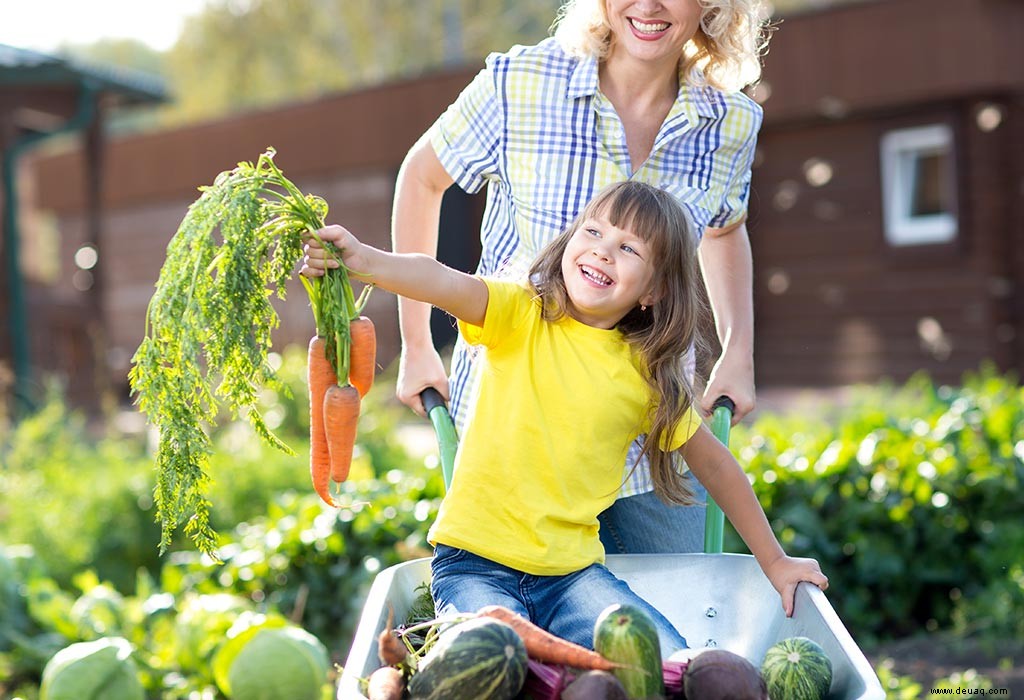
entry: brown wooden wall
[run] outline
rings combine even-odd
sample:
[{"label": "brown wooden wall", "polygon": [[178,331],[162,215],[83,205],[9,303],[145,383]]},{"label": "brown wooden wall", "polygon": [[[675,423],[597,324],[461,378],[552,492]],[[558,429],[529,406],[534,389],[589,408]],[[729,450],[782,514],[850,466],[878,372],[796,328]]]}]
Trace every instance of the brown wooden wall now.
[{"label": "brown wooden wall", "polygon": [[[832,385],[889,377],[901,380],[923,368],[942,381],[953,381],[988,358],[1007,368],[1019,362],[1019,320],[1013,329],[1013,250],[1024,244],[1022,232],[1010,223],[1014,164],[1006,157],[1007,133],[983,133],[974,126],[973,101],[917,108],[905,113],[765,130],[760,140],[759,164],[755,170],[750,228],[755,261],[756,365],[760,385]],[[888,130],[941,122],[953,125],[956,134],[959,234],[954,244],[894,247],[883,240],[879,139]],[[831,165],[834,175],[826,185],[812,186],[805,177],[805,164],[817,158]]]},{"label": "brown wooden wall", "polygon": [[[770,89],[752,188],[750,229],[755,261],[756,364],[759,387],[828,386],[890,377],[899,380],[922,368],[944,381],[955,381],[987,359],[1024,371],[1024,110],[1024,4],[1015,0],[879,0],[788,18],[780,25],[766,62],[765,82]],[[255,158],[268,144],[278,148],[278,162],[303,189],[326,196],[335,221],[344,222],[376,244],[387,245],[394,178],[404,153],[476,72],[472,68],[174,130],[113,140],[106,154],[104,234],[101,242],[102,298],[108,341],[104,355],[114,381],[123,383],[129,359],[142,336],[143,315],[169,239],[200,185],[239,160]],[[886,130],[938,122],[950,123],[956,133],[959,236],[952,245],[893,248],[883,241],[879,144]],[[37,160],[35,203],[56,217],[62,235],[61,264],[70,279],[73,251],[85,240],[80,155],[72,152]],[[292,285],[275,343],[305,343],[313,328],[302,287]],[[381,336],[381,362],[388,364],[397,352],[397,322],[393,296],[375,291],[371,309]],[[65,281],[35,297],[38,310],[50,300],[67,310],[79,294]],[[979,106],[990,102],[1004,107],[1004,122],[994,131],[981,131],[974,120]],[[833,178],[820,188],[807,183],[803,168],[812,157],[828,161]],[[52,340],[53,328],[42,325],[36,348]],[[459,246],[476,248],[474,237],[467,234]],[[479,221],[479,197],[468,215]]]},{"label": "brown wooden wall", "polygon": [[[60,233],[60,276],[54,284],[29,283],[33,355],[47,357],[37,350],[53,343],[87,356],[81,338],[95,335],[100,373],[106,364],[111,384],[123,394],[131,357],[142,338],[146,308],[164,259],[165,248],[201,186],[241,160],[254,160],[269,145],[278,149],[277,163],[301,189],[325,197],[330,207],[330,221],[344,224],[375,245],[389,246],[390,214],[395,178],[402,159],[417,138],[468,83],[475,71],[468,69],[244,115],[178,129],[111,140],[105,155],[100,263],[94,271],[104,284],[98,290],[104,317],[101,332],[89,332],[82,311],[87,293],[76,290],[72,282],[75,251],[87,241],[84,208],[83,160],[78,149],[34,160],[30,207],[54,221]],[[274,337],[275,347],[307,342],[314,329],[306,295],[297,280],[288,286],[286,302],[274,302],[282,321]],[[376,320],[381,363],[386,366],[397,354],[399,344],[395,296],[379,290],[372,295],[368,311]],[[94,385],[94,369],[85,377],[81,372],[87,358],[68,365],[67,358],[53,362],[40,360],[39,370],[61,374],[73,395],[86,395]],[[38,222],[28,221],[25,227],[28,238]]]}]

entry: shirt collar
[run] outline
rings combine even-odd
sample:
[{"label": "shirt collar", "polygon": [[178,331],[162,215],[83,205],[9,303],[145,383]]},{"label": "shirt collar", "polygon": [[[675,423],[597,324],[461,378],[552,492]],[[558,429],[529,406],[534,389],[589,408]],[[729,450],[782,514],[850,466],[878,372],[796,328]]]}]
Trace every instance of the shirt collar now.
[{"label": "shirt collar", "polygon": [[[696,86],[690,83],[680,67],[677,107],[672,110],[681,109],[691,124],[695,124],[699,117],[714,119],[720,117],[723,105],[721,98],[711,86]],[[566,97],[572,99],[597,95],[599,91],[598,59],[592,56],[587,56],[577,61],[569,78]]]},{"label": "shirt collar", "polygon": [[598,59],[592,56],[588,56],[577,60],[569,79],[566,97],[571,100],[583,97],[596,95],[599,91],[598,72]]}]

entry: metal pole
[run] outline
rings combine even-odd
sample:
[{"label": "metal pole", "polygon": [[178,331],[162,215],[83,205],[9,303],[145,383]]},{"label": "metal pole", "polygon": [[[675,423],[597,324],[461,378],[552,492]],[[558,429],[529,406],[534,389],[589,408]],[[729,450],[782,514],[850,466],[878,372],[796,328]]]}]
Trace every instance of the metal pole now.
[{"label": "metal pole", "polygon": [[64,124],[53,131],[43,133],[33,132],[15,140],[3,154],[2,171],[4,199],[4,243],[6,248],[7,272],[10,299],[9,328],[15,382],[13,411],[15,416],[22,415],[32,407],[31,394],[31,370],[28,323],[23,292],[24,287],[21,272],[19,254],[20,233],[18,225],[18,198],[16,182],[18,161],[22,154],[38,143],[53,136],[85,127],[94,118],[97,95],[96,89],[90,83],[82,83],[76,113]]}]

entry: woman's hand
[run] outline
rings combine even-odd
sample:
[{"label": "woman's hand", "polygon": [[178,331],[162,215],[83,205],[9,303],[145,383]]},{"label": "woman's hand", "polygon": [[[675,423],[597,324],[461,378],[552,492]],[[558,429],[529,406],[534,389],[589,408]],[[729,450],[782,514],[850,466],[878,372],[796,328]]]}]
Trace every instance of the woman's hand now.
[{"label": "woman's hand", "polygon": [[823,591],[828,588],[828,579],[821,571],[817,561],[810,558],[799,558],[785,555],[775,560],[764,568],[765,573],[782,598],[782,604],[786,617],[792,617],[794,610],[795,593],[798,584],[805,581],[816,585]]},{"label": "woman's hand", "polygon": [[396,394],[398,399],[422,417],[426,416],[420,395],[425,388],[430,387],[437,389],[447,403],[449,399],[448,377],[439,354],[431,344],[421,348],[414,348],[404,343],[400,355]]},{"label": "woman's hand", "polygon": [[752,356],[742,357],[739,351],[725,351],[712,369],[706,389],[700,402],[701,408],[707,416],[712,412],[714,403],[720,396],[728,396],[735,404],[732,421],[733,426],[754,409],[755,403],[754,371]]}]

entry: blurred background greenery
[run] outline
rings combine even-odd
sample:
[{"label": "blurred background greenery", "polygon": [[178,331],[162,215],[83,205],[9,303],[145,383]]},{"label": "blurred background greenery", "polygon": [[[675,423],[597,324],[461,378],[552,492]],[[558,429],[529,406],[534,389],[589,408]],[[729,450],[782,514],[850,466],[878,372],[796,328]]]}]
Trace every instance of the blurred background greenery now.
[{"label": "blurred background greenery", "polygon": [[[216,429],[211,498],[215,526],[222,533],[221,564],[201,556],[182,540],[164,557],[157,557],[158,529],[152,518],[150,435],[124,432],[116,415],[98,430],[67,410],[57,390],[37,413],[15,425],[0,424],[0,673],[0,696],[34,698],[41,669],[51,654],[69,643],[119,634],[135,643],[152,698],[218,697],[210,662],[232,621],[246,610],[287,619],[321,638],[336,664],[344,662],[364,597],[375,574],[392,563],[429,554],[424,536],[443,494],[442,482],[429,432],[392,399],[393,373],[385,374],[366,399],[352,479],[343,486],[340,511],[323,506],[309,485],[306,465],[308,420],[303,351],[294,347],[283,354],[279,372],[288,390],[265,393],[264,406],[298,456],[288,457],[262,445],[243,422],[226,422]],[[875,652],[898,640],[928,638],[931,644],[978,644],[1007,671],[1019,666],[1024,626],[1024,521],[1024,391],[1015,378],[984,367],[957,386],[936,386],[924,375],[899,386],[863,386],[839,406],[808,412],[765,413],[735,431],[730,446],[746,468],[776,532],[791,554],[818,557],[831,579],[829,599],[857,641],[873,659],[893,698],[923,697],[928,687],[992,688],[992,680],[965,667],[933,683],[896,672],[891,661]],[[727,550],[744,551],[735,535],[727,531]]]},{"label": "blurred background greenery", "polygon": [[[263,0],[209,0],[200,12],[186,19],[179,40],[165,52],[136,39],[106,39],[89,44],[62,44],[58,52],[81,59],[136,69],[163,77],[174,100],[160,109],[114,117],[113,128],[161,128],[357,88],[434,71],[446,67],[478,63],[491,51],[504,50],[515,44],[533,44],[547,36],[561,0],[423,0],[412,4],[407,0],[291,0],[286,3]],[[770,3],[775,18],[864,0],[775,0]]]}]

